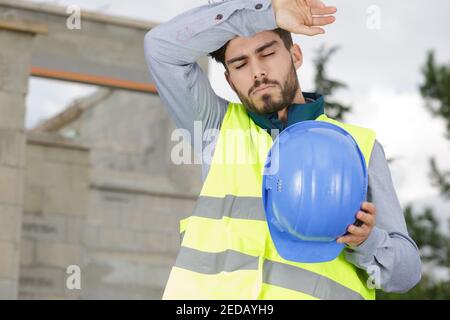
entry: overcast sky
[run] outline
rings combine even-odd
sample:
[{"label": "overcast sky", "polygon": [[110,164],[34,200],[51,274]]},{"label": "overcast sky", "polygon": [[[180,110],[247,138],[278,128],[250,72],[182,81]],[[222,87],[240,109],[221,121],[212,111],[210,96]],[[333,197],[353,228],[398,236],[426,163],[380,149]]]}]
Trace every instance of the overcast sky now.
[{"label": "overcast sky", "polygon": [[[442,215],[450,217],[450,205],[439,198],[437,190],[430,185],[428,158],[435,155],[440,166],[450,170],[450,142],[444,139],[444,122],[431,117],[424,107],[418,88],[422,79],[420,69],[424,62],[427,50],[435,50],[438,63],[450,63],[450,1],[446,0],[357,0],[323,1],[338,8],[336,24],[328,27],[325,35],[310,38],[305,36],[294,36],[294,41],[301,46],[304,57],[304,64],[298,72],[303,91],[311,91],[314,72],[313,64],[314,52],[322,43],[328,46],[338,45],[341,49],[334,55],[328,67],[328,75],[347,84],[349,88],[343,90],[336,96],[342,102],[352,105],[353,113],[346,118],[347,122],[376,129],[378,139],[384,147],[387,157],[396,159],[391,165],[394,183],[402,204],[411,203],[423,205],[433,205]],[[163,22],[191,8],[207,3],[207,0],[75,0],[37,1],[63,5],[77,4],[86,9],[100,11],[105,14],[118,15],[159,22]],[[96,87],[69,84],[41,79],[31,79],[28,101],[27,127],[31,126],[41,119],[56,113],[73,98],[92,92]],[[210,66],[210,77],[213,87],[219,95],[232,100],[238,100],[224,79],[222,67],[211,61]]]}]

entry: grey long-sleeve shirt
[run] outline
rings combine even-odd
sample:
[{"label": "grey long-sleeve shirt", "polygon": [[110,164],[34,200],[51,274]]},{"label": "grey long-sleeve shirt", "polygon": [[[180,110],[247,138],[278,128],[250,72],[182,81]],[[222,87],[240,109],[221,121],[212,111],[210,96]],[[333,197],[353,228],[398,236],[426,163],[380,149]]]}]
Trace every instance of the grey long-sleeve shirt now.
[{"label": "grey long-sleeve shirt", "polygon": [[[144,43],[146,60],[157,87],[160,97],[178,127],[183,128],[194,134],[194,121],[201,121],[203,130],[210,129],[219,129],[229,102],[215,94],[206,75],[196,62],[200,58],[217,49],[236,36],[247,37],[259,32],[277,28],[274,12],[270,0],[231,0],[212,4],[208,4],[189,10],[154,28],[146,34]],[[345,254],[348,261],[358,267],[367,271],[382,290],[389,292],[405,292],[417,284],[421,277],[421,262],[417,246],[408,234],[403,213],[396,194],[382,146],[377,141],[374,146],[369,164],[369,187],[367,197],[377,208],[376,225],[367,240],[355,249],[347,248]],[[207,136],[202,147],[214,145],[216,137],[212,137],[212,143]],[[203,177],[205,178],[209,168],[207,163],[203,162]]]}]

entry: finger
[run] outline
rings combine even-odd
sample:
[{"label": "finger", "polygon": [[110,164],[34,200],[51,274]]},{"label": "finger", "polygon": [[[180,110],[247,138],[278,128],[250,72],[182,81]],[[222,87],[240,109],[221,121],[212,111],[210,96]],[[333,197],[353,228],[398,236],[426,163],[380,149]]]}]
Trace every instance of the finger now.
[{"label": "finger", "polygon": [[373,203],[367,202],[363,202],[362,207],[361,205],[361,209],[362,209],[366,212],[370,214],[375,214],[376,212],[376,208]]},{"label": "finger", "polygon": [[327,25],[332,23],[336,21],[335,17],[331,16],[327,16],[325,17],[313,17],[312,21],[312,25],[317,26],[322,26]]},{"label": "finger", "polygon": [[323,8],[327,6],[321,1],[319,0],[311,0],[309,5],[314,8]]},{"label": "finger", "polygon": [[365,237],[368,236],[368,227],[365,225],[358,227],[354,225],[350,225],[347,230],[350,234],[361,237]]},{"label": "finger", "polygon": [[373,226],[375,223],[375,218],[373,215],[365,213],[366,212],[360,211],[359,211],[357,215],[357,219],[358,219],[364,223],[365,224],[369,226]]},{"label": "finger", "polygon": [[355,245],[363,241],[363,238],[361,237],[356,236],[352,235],[348,235],[340,237],[335,241],[338,243],[343,243],[351,245]]},{"label": "finger", "polygon": [[323,29],[319,27],[309,27],[304,25],[300,25],[294,32],[294,33],[307,35],[310,36],[314,36],[316,35],[325,33],[324,29]]},{"label": "finger", "polygon": [[324,8],[316,7],[311,7],[311,14],[314,15],[329,15],[334,14],[337,12],[337,8],[335,7],[322,7]]}]

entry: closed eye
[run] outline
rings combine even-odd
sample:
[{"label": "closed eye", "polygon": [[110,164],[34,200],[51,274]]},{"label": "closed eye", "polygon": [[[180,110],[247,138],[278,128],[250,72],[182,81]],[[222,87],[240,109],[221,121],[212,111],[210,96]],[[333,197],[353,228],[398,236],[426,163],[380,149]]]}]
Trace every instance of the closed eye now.
[{"label": "closed eye", "polygon": [[[262,55],[262,57],[266,57],[274,54],[276,53],[274,52],[264,55]],[[238,69],[239,69],[245,66],[246,64],[245,63],[241,65],[237,67],[235,68]]]}]

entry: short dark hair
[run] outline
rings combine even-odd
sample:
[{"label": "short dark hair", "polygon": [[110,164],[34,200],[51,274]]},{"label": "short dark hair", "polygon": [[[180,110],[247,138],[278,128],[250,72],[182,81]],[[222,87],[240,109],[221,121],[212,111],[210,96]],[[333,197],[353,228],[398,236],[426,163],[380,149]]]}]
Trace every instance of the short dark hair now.
[{"label": "short dark hair", "polygon": [[[216,62],[221,63],[222,63],[226,70],[228,70],[228,69],[225,62],[225,55],[226,49],[228,45],[231,40],[230,40],[226,43],[220,48],[213,52],[209,53],[209,57],[210,55]],[[272,31],[279,35],[279,36],[282,40],[285,46],[288,50],[293,46],[293,42],[291,33],[283,29],[279,28],[275,29],[270,31]]]}]

